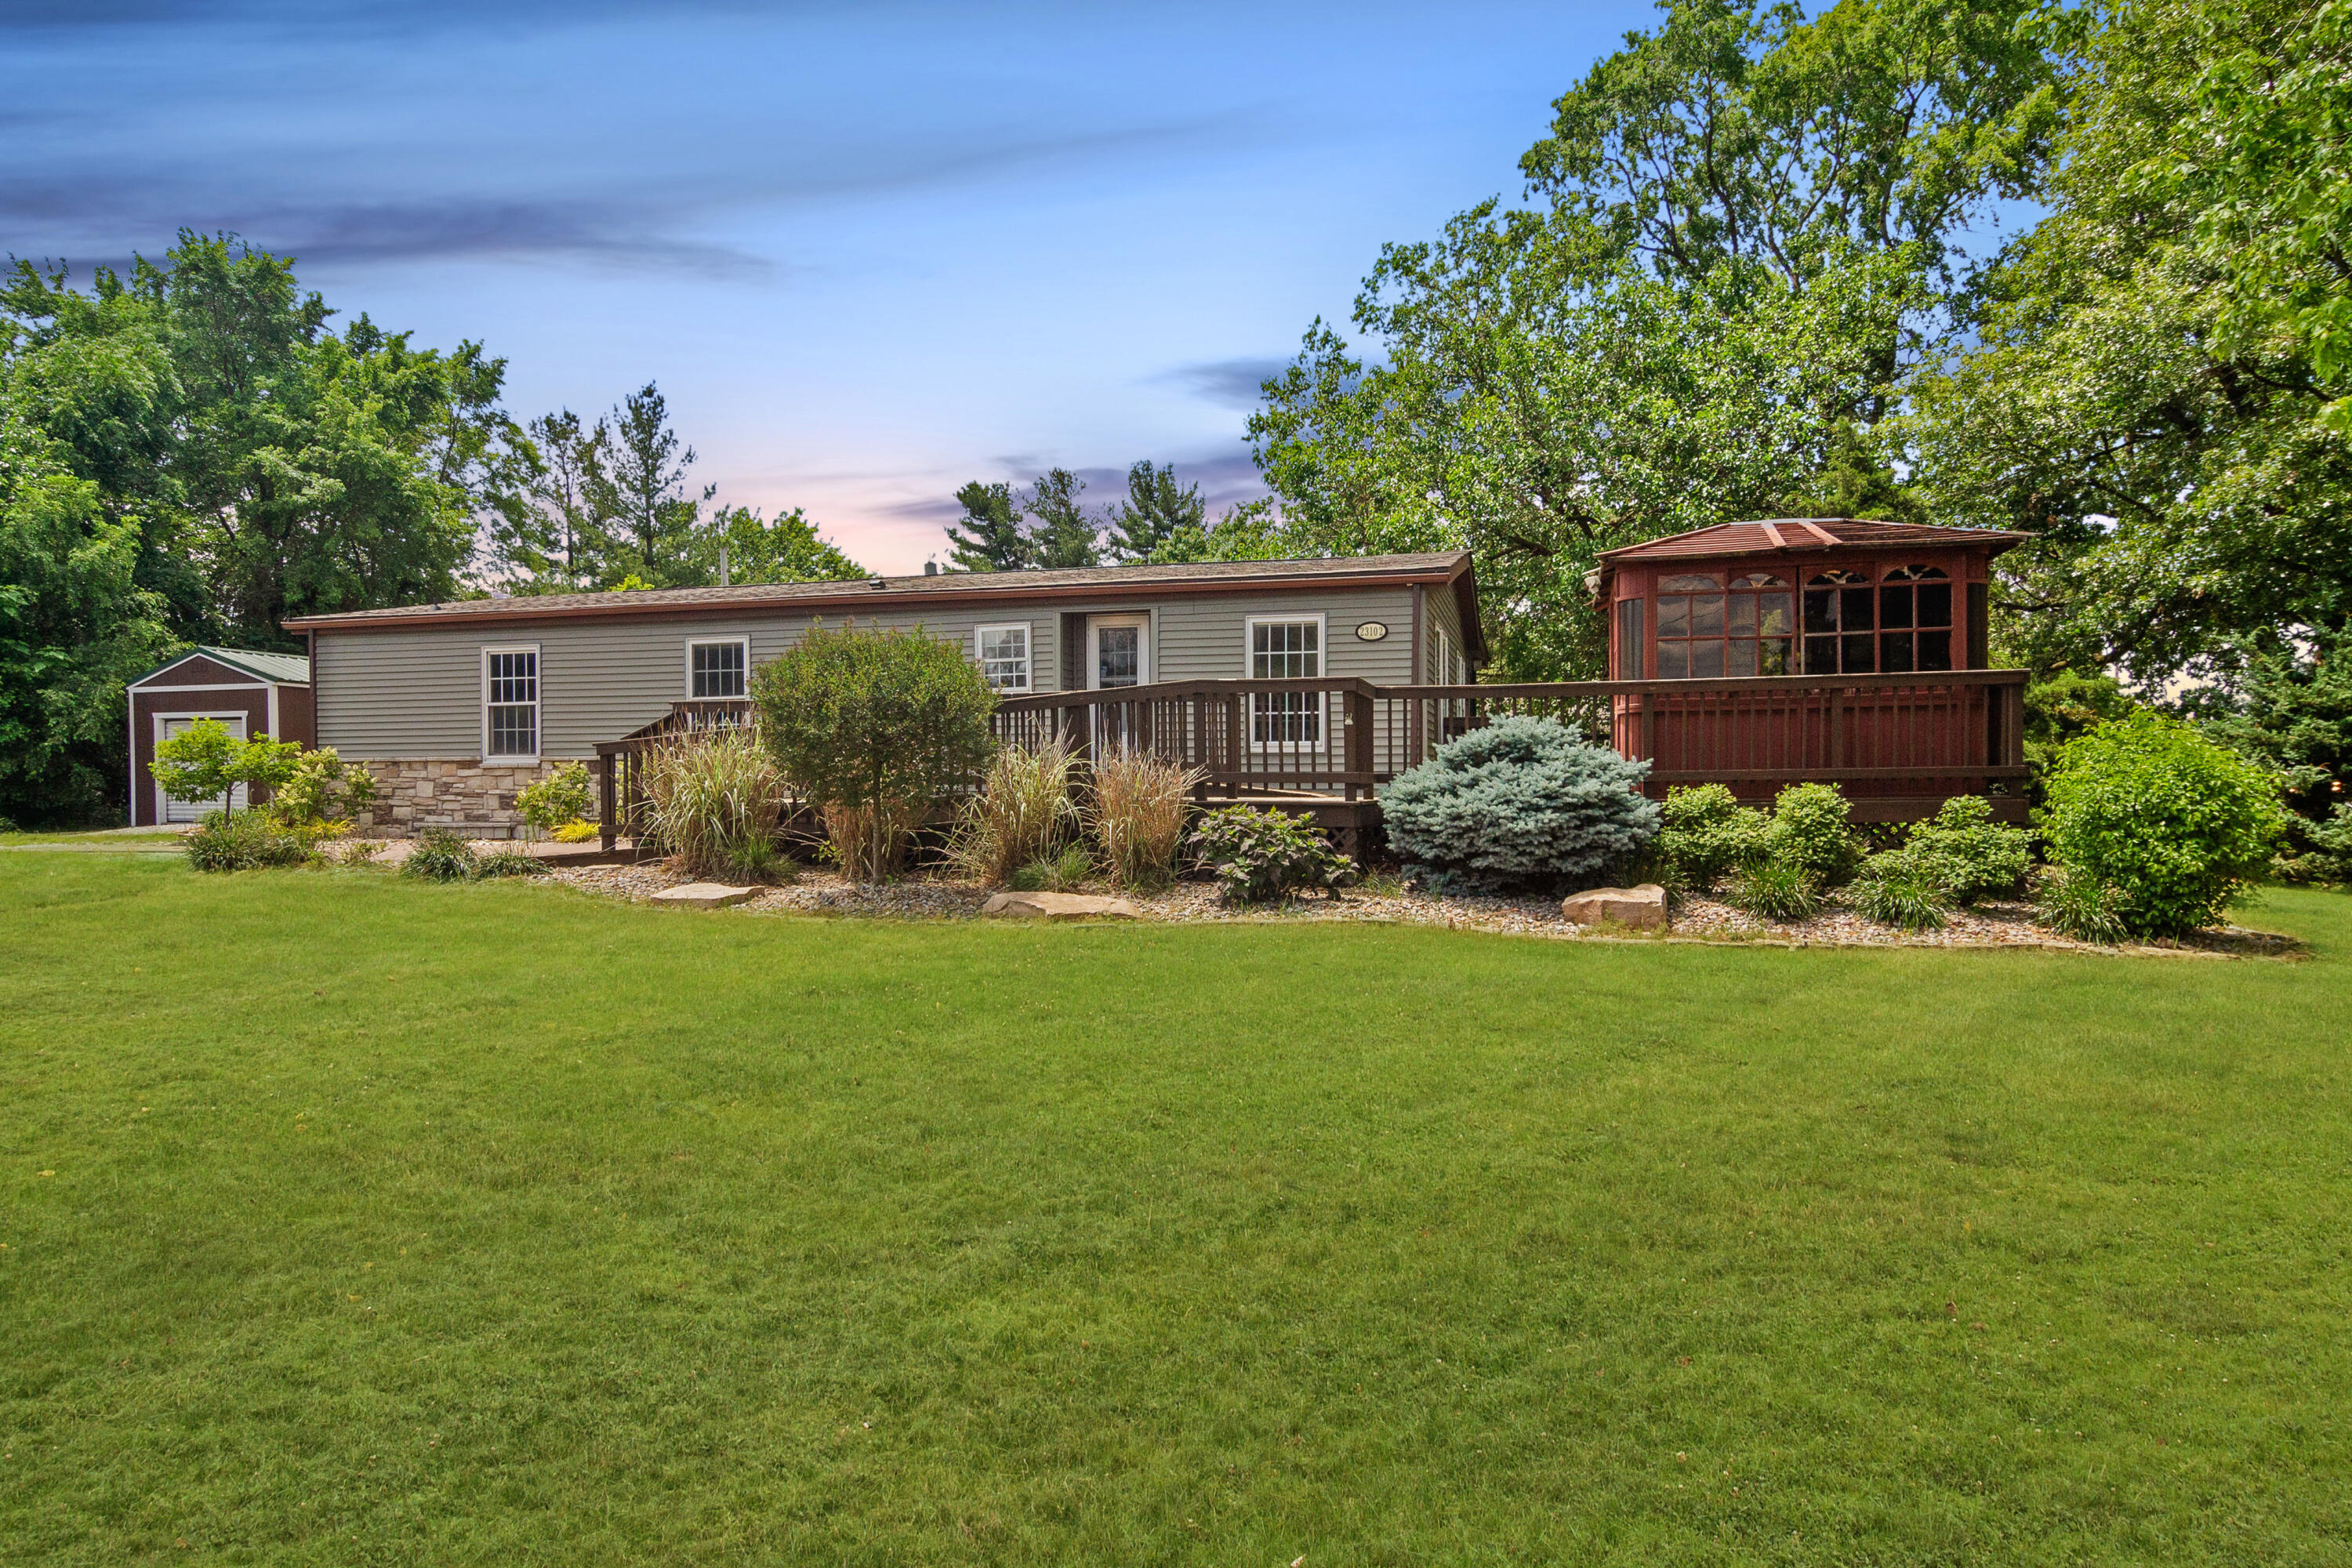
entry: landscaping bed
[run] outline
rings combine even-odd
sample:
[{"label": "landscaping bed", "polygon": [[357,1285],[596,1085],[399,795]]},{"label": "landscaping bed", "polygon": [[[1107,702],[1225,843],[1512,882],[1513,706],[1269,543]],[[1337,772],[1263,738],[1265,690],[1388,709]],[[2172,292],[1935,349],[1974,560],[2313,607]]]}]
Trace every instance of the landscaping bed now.
[{"label": "landscaping bed", "polygon": [[[2045,948],[2080,951],[2276,956],[2300,951],[2291,938],[2232,927],[2184,945],[2114,948],[2072,941],[2035,922],[2029,904],[1990,903],[1955,912],[1942,930],[1906,932],[1832,904],[1809,921],[1773,923],[1707,897],[1675,900],[1673,930],[1658,937],[1580,926],[1562,918],[1559,900],[1540,897],[1438,896],[1382,879],[1348,890],[1339,899],[1299,899],[1281,906],[1232,908],[1221,902],[1215,883],[1181,880],[1153,893],[1120,892],[1146,921],[1190,922],[1340,921],[1397,922],[1572,940],[1668,940],[1940,948]],[[856,883],[828,868],[810,868],[791,884],[765,888],[736,909],[751,912],[959,920],[977,918],[995,888],[947,876],[919,874],[879,885]],[[638,900],[695,879],[659,860],[627,865],[561,868],[541,879],[602,895]]]}]

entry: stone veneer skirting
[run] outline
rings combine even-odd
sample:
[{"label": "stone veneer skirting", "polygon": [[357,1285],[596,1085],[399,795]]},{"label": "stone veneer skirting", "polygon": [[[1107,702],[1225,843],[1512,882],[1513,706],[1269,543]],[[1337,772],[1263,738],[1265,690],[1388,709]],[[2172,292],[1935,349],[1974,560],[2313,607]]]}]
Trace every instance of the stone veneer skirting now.
[{"label": "stone veneer skirting", "polygon": [[[552,774],[562,763],[550,761],[534,766],[487,765],[472,761],[414,760],[370,760],[362,763],[375,777],[378,799],[373,809],[358,815],[354,826],[361,830],[406,837],[430,827],[446,827],[476,838],[514,837],[521,826],[514,804],[518,791]],[[593,776],[599,770],[597,759],[585,762]]]}]

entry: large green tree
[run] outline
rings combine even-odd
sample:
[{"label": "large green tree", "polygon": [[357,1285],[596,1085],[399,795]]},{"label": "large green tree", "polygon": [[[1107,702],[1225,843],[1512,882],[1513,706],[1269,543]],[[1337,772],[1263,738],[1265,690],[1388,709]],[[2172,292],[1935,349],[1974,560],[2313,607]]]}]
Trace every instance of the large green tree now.
[{"label": "large green tree", "polygon": [[0,284],[0,422],[8,453],[0,481],[7,533],[0,585],[9,626],[0,639],[0,812],[21,820],[78,820],[119,808],[123,782],[122,679],[191,640],[292,647],[278,625],[288,615],[372,607],[456,595],[478,530],[519,509],[528,445],[497,405],[505,365],[468,342],[449,353],[422,349],[361,317],[337,334],[323,300],[299,289],[290,262],[224,237],[184,233],[159,260],[137,258],[126,274],[100,268],[86,289],[71,286],[67,269],[16,260]]},{"label": "large green tree", "polygon": [[731,584],[756,584],[860,580],[870,574],[824,537],[801,509],[795,508],[770,520],[752,508],[732,506],[715,509],[698,530],[690,544],[681,586],[719,584],[722,576]]},{"label": "large green tree", "polygon": [[1553,129],[1522,161],[1535,205],[1514,212],[1491,200],[1454,219],[1438,240],[1386,247],[1353,311],[1360,349],[1318,321],[1251,423],[1252,445],[1296,546],[1339,552],[1468,547],[1478,554],[1489,629],[1506,671],[1526,677],[1598,674],[1603,637],[1582,583],[1600,550],[1819,496],[1900,501],[1872,428],[1897,405],[1905,370],[1964,318],[1975,284],[1958,233],[2000,198],[2035,195],[2064,100],[2058,63],[2074,23],[2041,0],[1962,5],[1847,0],[1810,19],[1793,6],[1669,0],[1656,31],[1634,34],[1557,103]]},{"label": "large green tree", "polygon": [[[2204,0],[2126,0],[2090,43],[2076,89],[2082,108],[2052,189],[2053,212],[2007,251],[1984,281],[1976,336],[1914,384],[1915,412],[1903,422],[1916,480],[1941,521],[2026,527],[2042,537],[2009,557],[2001,629],[2014,654],[2043,668],[2119,668],[2148,686],[2200,672],[2229,681],[2255,660],[2281,658],[2301,638],[2336,643],[2352,619],[2352,446],[2335,420],[2340,367],[2330,337],[2352,284],[2341,223],[2311,223],[2309,215],[2352,210],[2342,5]],[[2330,59],[2333,101],[2310,83],[2320,61]]]}]

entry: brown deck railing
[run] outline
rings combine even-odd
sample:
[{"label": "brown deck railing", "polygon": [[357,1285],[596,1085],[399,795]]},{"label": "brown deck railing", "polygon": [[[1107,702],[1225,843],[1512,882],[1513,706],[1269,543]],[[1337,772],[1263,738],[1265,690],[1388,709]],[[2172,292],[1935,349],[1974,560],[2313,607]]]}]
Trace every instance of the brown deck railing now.
[{"label": "brown deck railing", "polygon": [[1962,793],[2022,775],[2022,670],[1977,670],[1905,675],[1766,677],[1701,679],[1378,687],[1360,679],[1209,680],[1008,699],[999,705],[995,731],[1006,743],[1035,745],[1059,734],[1079,747],[1133,745],[1204,771],[1203,795],[1332,791],[1352,799],[1424,760],[1441,744],[1506,713],[1550,717],[1632,758],[1651,761],[1653,787],[1703,781],[1767,784],[1795,780],[1922,786],[1923,793]]},{"label": "brown deck railing", "polygon": [[[1001,742],[1034,748],[1059,736],[1085,753],[1110,746],[1138,748],[1202,771],[1199,799],[1317,795],[1360,801],[1449,741],[1507,713],[1550,717],[1632,758],[1652,762],[1651,793],[1676,784],[1721,782],[1756,793],[1792,781],[1840,782],[1859,795],[1934,797],[1980,792],[2022,777],[2023,670],[1973,670],[1900,675],[1758,677],[1700,679],[1380,687],[1354,678],[1279,680],[1215,679],[1004,698],[992,721]],[[666,717],[618,741],[601,743],[604,839],[608,850],[641,819],[640,761],[648,749],[699,729],[747,721],[749,704],[739,701],[678,702]]]}]

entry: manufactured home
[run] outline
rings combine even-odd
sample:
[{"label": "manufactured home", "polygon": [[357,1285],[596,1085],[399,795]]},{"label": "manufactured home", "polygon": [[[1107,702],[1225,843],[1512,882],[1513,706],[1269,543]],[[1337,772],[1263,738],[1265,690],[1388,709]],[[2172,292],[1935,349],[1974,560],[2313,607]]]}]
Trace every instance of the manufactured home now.
[{"label": "manufactured home", "polygon": [[[614,755],[622,742],[670,719],[742,705],[752,669],[791,647],[814,624],[921,629],[964,648],[1013,713],[1027,700],[1076,692],[1111,693],[1206,681],[1355,681],[1387,688],[1472,682],[1486,655],[1469,555],[1454,552],[1338,559],[880,577],[868,580],[466,600],[289,620],[286,626],[309,639],[319,742],[371,767],[381,787],[374,827],[406,831],[440,825],[490,837],[512,830],[514,794],[561,763]],[[1318,700],[1268,694],[1257,700],[1257,721],[1290,751],[1328,750],[1337,741]]]}]

